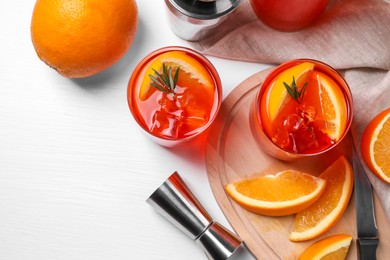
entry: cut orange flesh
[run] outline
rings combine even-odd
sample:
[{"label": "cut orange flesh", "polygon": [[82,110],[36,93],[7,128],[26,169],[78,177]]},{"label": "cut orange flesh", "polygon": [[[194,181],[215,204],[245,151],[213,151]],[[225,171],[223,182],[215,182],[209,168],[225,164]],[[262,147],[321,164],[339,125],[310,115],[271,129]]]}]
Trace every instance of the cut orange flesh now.
[{"label": "cut orange flesh", "polygon": [[344,96],[342,92],[335,81],[326,75],[320,72],[314,72],[312,75],[318,79],[320,97],[321,107],[320,105],[322,111],[318,111],[318,116],[317,120],[321,120],[324,122],[324,126],[322,130],[334,141],[338,141],[343,134],[346,126],[347,118],[347,105]]},{"label": "cut orange flesh", "polygon": [[255,213],[271,216],[282,216],[296,213],[306,208],[312,204],[320,197],[326,186],[326,182],[322,179],[299,171],[288,170],[272,175],[268,175],[252,179],[240,181],[228,184],[225,188],[229,196],[244,208]]},{"label": "cut orange flesh", "polygon": [[341,156],[318,177],[325,179],[327,183],[325,190],[319,199],[312,205],[306,209],[300,212],[295,216],[293,230],[289,239],[292,241],[304,241],[312,239],[322,234],[331,228],[342,216],[349,202],[352,193],[353,185],[353,170],[348,160],[343,156]]},{"label": "cut orange flesh", "polygon": [[298,260],[342,260],[346,258],[352,239],[352,236],[347,234],[339,234],[337,235],[333,235],[318,241],[313,244],[306,249],[298,258]]},{"label": "cut orange flesh", "polygon": [[371,121],[367,126],[364,132],[362,137],[361,150],[364,160],[367,165],[374,174],[382,180],[390,184],[390,108],[380,113],[375,117]]},{"label": "cut orange flesh", "polygon": [[151,96],[157,89],[151,85],[152,81],[149,76],[150,75],[155,76],[155,71],[162,74],[163,63],[168,67],[172,67],[174,72],[180,67],[180,71],[177,85],[198,86],[205,89],[205,91],[214,92],[214,85],[213,80],[208,70],[198,61],[194,58],[182,51],[171,51],[165,53],[158,56],[152,60],[145,66],[146,68],[140,89],[139,96],[141,100],[145,100]]},{"label": "cut orange flesh", "polygon": [[314,63],[308,62],[303,62],[284,71],[279,74],[273,83],[268,92],[266,100],[266,104],[267,112],[270,122],[273,122],[276,117],[286,101],[286,97],[288,97],[288,93],[284,85],[284,82],[290,85],[294,76],[296,81],[299,86],[303,85],[307,80],[307,76],[308,72],[312,71],[315,65]]}]

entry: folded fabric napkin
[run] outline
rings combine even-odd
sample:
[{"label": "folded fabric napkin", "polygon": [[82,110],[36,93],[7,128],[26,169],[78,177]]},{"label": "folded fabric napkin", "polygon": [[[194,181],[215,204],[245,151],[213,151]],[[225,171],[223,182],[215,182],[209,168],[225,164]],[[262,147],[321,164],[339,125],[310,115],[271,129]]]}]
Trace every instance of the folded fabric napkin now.
[{"label": "folded fabric napkin", "polygon": [[[239,7],[213,32],[212,36],[198,42],[191,43],[194,48],[207,55],[229,59],[271,64],[278,64],[296,58],[310,58],[323,61],[339,71],[347,81],[352,91],[354,104],[354,117],[351,130],[355,145],[359,148],[363,131],[370,120],[377,114],[390,106],[390,4],[388,0],[338,0],[330,2],[327,10],[319,20],[305,29],[295,32],[281,32],[270,28],[265,25],[256,17],[251,8],[249,0],[243,0]],[[373,175],[365,165],[363,165],[376,193],[380,199],[388,219],[390,222],[390,185],[383,182]],[[361,157],[360,149],[357,149],[360,157]]]}]

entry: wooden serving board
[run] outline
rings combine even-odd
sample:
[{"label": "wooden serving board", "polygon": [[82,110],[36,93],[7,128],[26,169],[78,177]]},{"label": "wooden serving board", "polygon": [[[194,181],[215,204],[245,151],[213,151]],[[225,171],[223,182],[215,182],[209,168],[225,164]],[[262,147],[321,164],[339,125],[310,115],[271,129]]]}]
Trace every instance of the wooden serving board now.
[{"label": "wooden serving board", "polygon": [[[347,138],[330,152],[319,157],[290,162],[284,162],[273,158],[264,153],[254,139],[250,126],[249,116],[251,106],[260,85],[270,70],[266,70],[251,76],[234,89],[224,101],[215,123],[209,135],[206,150],[206,164],[209,182],[217,202],[237,234],[242,238],[249,249],[258,259],[295,259],[311,244],[318,240],[331,235],[341,233],[351,234],[354,238],[348,254],[348,259],[357,259],[355,202],[353,194],[344,215],[330,230],[318,238],[304,242],[290,242],[288,238],[293,227],[293,216],[279,217],[269,217],[252,213],[242,208],[225,194],[224,185],[245,178],[275,173],[285,169],[295,169],[318,175],[343,153],[350,160],[352,146],[351,137]],[[376,196],[375,203],[380,242],[377,252],[377,259],[388,259],[390,255],[390,225]]]}]

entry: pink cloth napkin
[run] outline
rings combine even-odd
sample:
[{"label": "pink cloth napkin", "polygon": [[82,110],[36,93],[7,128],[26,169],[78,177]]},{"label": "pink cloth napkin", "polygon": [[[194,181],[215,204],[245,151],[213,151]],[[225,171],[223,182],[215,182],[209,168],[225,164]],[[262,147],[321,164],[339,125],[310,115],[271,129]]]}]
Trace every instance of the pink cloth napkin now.
[{"label": "pink cloth napkin", "polygon": [[[362,134],[369,121],[377,114],[390,106],[390,4],[388,0],[340,0],[332,1],[323,16],[314,24],[298,32],[280,32],[268,27],[258,20],[251,8],[249,0],[243,0],[239,7],[217,28],[211,37],[191,44],[194,48],[207,55],[230,59],[272,64],[278,64],[296,58],[311,58],[323,61],[335,68],[344,76],[352,91],[354,102],[354,118],[351,130],[356,148],[360,148]],[[385,183],[372,174],[367,167],[363,165],[384,209],[388,219],[390,222],[390,185]],[[360,149],[357,149],[360,157]]]}]

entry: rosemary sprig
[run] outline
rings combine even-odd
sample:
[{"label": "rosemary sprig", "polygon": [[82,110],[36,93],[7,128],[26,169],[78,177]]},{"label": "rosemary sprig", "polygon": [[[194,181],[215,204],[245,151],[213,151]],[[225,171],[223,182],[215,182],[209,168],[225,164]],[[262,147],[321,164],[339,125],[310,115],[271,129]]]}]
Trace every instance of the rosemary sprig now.
[{"label": "rosemary sprig", "polygon": [[297,85],[296,84],[295,78],[293,75],[293,80],[290,87],[286,82],[283,82],[284,85],[286,89],[292,98],[300,104],[303,98],[306,88],[306,87],[308,84],[308,82],[305,82],[301,89],[299,90]]},{"label": "rosemary sprig", "polygon": [[158,89],[159,90],[166,93],[174,93],[178,79],[180,67],[178,67],[174,75],[173,74],[173,68],[171,67],[167,67],[164,62],[163,65],[163,72],[162,74],[158,72],[153,68],[151,69],[155,72],[155,76],[149,74],[149,76],[152,81],[151,85]]}]

